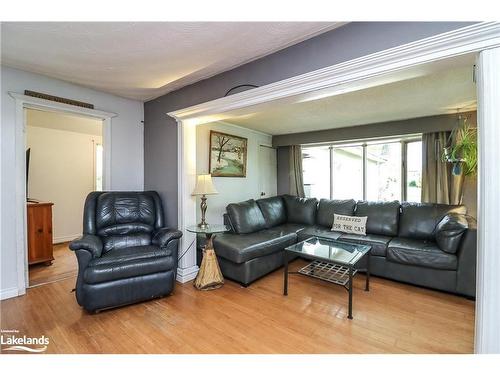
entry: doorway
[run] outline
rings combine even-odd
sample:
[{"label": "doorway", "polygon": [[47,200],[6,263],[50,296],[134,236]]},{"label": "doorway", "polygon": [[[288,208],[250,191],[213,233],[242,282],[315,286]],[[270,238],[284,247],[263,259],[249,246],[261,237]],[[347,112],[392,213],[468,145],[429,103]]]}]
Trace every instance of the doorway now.
[{"label": "doorway", "polygon": [[33,287],[76,276],[77,272],[77,264],[76,257],[68,247],[70,241],[80,236],[82,230],[83,202],[90,191],[102,190],[103,184],[103,120],[86,116],[34,109],[25,109],[26,140],[27,243],[29,278],[29,286]]},{"label": "doorway", "polygon": [[260,196],[257,198],[263,198],[275,196],[277,193],[277,154],[276,149],[270,146],[260,144],[259,149],[259,188]]}]

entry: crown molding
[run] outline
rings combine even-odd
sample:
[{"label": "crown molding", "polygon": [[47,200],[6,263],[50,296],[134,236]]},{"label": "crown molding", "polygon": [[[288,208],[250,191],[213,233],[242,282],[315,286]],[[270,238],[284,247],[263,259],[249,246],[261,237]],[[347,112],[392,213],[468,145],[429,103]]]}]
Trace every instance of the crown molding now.
[{"label": "crown molding", "polygon": [[367,79],[406,68],[434,61],[475,52],[500,46],[500,22],[483,22],[440,34],[403,45],[310,72],[226,97],[221,98],[168,113],[178,121],[190,120],[200,123],[213,120],[206,118],[211,115],[223,113],[315,91]]}]

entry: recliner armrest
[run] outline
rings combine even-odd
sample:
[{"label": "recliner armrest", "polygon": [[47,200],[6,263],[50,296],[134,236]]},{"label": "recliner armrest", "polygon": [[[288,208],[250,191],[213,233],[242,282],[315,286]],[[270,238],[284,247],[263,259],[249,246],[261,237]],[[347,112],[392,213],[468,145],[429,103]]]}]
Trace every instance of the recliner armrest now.
[{"label": "recliner armrest", "polygon": [[181,231],[175,229],[167,228],[161,228],[156,230],[153,234],[152,241],[153,244],[161,247],[165,247],[172,240],[181,238],[183,234]]},{"label": "recliner armrest", "polygon": [[93,258],[101,257],[103,246],[101,239],[97,235],[84,234],[83,236],[74,240],[70,242],[69,247],[72,251],[82,250],[86,250],[91,253]]}]

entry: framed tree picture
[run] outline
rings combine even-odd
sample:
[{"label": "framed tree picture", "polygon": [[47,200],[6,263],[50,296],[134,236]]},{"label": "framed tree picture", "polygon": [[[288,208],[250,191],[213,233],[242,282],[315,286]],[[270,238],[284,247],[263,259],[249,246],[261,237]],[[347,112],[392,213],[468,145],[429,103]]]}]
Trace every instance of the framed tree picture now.
[{"label": "framed tree picture", "polygon": [[219,132],[211,130],[210,135],[209,162],[209,171],[213,177],[246,177],[247,147],[247,138],[240,137]]}]

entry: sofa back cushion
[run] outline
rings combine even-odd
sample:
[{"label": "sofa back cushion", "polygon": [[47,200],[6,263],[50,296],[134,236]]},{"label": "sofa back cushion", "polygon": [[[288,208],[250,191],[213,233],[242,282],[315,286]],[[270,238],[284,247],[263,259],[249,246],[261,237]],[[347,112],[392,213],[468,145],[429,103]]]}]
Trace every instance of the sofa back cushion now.
[{"label": "sofa back cushion", "polygon": [[287,222],[292,223],[310,225],[314,225],[316,220],[317,204],[318,202],[316,198],[301,198],[294,196],[288,195],[284,195],[283,197],[285,204],[287,216]]},{"label": "sofa back cushion", "polygon": [[356,201],[352,199],[346,200],[337,200],[321,199],[319,202],[316,221],[319,225],[330,228],[332,228],[334,216],[334,214],[350,216],[353,216],[356,204]]},{"label": "sofa back cushion", "polygon": [[114,251],[130,247],[137,246],[142,246],[151,245],[152,237],[152,233],[133,233],[135,234],[121,235],[109,235],[102,237],[103,249],[103,253],[107,253],[109,251]]},{"label": "sofa back cushion", "polygon": [[241,234],[252,233],[266,228],[266,225],[264,217],[255,200],[251,199],[246,201],[238,203],[232,203],[227,206],[226,209],[230,219],[231,225],[236,233]]},{"label": "sofa back cushion", "polygon": [[396,236],[398,233],[398,226],[400,210],[400,201],[384,202],[380,202],[358,201],[355,210],[355,216],[367,216],[366,231],[367,234],[373,234],[389,236]]},{"label": "sofa back cushion", "polygon": [[[87,221],[93,221],[90,226],[95,234],[101,237],[103,244],[103,253],[132,246],[147,245],[151,244],[151,236],[157,223],[158,210],[158,205],[153,192],[103,192],[98,194],[91,193],[94,206],[91,211],[89,208],[90,204],[86,203],[87,217]],[[94,220],[90,216],[94,215]]]},{"label": "sofa back cushion", "polygon": [[416,203],[404,202],[401,206],[401,213],[399,225],[399,237],[427,240],[435,240],[435,230],[439,222],[447,215],[453,213],[465,215],[466,214],[466,210],[465,206],[461,205],[431,204],[432,203]]},{"label": "sofa back cushion", "polygon": [[[156,212],[155,203],[152,197],[146,194],[133,192],[109,192],[101,194],[97,199],[96,208],[96,228],[98,232],[104,228],[118,225],[131,223],[144,224],[153,228],[155,224]],[[119,234],[126,234],[124,231]]]},{"label": "sofa back cushion", "polygon": [[270,228],[286,223],[287,219],[286,210],[284,202],[282,196],[277,196],[273,197],[261,199],[256,201],[264,217],[266,225],[266,228]]}]

